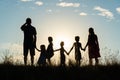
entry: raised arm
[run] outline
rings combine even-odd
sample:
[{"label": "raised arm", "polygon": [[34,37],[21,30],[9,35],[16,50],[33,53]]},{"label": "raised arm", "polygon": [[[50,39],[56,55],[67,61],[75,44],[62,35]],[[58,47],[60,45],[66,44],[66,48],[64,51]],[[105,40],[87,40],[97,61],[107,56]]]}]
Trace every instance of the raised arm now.
[{"label": "raised arm", "polygon": [[25,27],[27,24],[25,23],[21,26],[21,30],[24,31]]}]

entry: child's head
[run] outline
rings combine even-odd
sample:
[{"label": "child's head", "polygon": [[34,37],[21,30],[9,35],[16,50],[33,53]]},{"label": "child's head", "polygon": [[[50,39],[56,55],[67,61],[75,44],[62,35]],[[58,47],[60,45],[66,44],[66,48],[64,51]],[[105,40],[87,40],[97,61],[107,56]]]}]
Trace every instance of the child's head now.
[{"label": "child's head", "polygon": [[75,36],[75,41],[78,42],[80,38],[79,36]]},{"label": "child's head", "polygon": [[48,38],[49,43],[50,42],[54,41],[53,40],[53,39],[50,35]]},{"label": "child's head", "polygon": [[64,46],[64,42],[62,41],[60,44],[61,47]]},{"label": "child's head", "polygon": [[45,45],[41,45],[40,48],[41,50],[45,50]]}]

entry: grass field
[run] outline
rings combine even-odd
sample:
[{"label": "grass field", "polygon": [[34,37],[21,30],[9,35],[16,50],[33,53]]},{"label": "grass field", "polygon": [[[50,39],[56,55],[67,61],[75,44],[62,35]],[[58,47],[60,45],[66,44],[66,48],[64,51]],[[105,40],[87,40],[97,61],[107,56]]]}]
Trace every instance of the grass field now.
[{"label": "grass field", "polygon": [[35,66],[23,66],[9,65],[5,65],[1,64],[0,67],[0,80],[120,80],[120,65],[116,65],[102,66],[86,66],[80,67],[74,66],[68,67],[52,66],[43,67]]},{"label": "grass field", "polygon": [[[120,63],[117,62],[116,58],[117,56],[113,57],[115,56],[109,56],[109,59],[105,59],[106,64],[104,65],[93,66],[87,65],[80,67],[75,66],[73,62],[70,61],[69,66],[64,67],[58,66],[47,66],[43,67],[37,66],[25,66],[17,61],[14,60],[13,57],[9,56],[10,55],[6,55],[2,57],[3,61],[0,65],[0,80],[120,80]],[[108,53],[107,51],[106,53]]]}]

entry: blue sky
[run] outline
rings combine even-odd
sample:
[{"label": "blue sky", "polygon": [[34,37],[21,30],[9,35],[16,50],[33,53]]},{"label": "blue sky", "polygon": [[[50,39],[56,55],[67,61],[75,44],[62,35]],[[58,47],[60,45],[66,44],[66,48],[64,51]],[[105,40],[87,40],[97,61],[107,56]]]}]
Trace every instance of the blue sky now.
[{"label": "blue sky", "polygon": [[113,50],[120,50],[120,35],[119,37],[120,31],[120,1],[118,0],[0,0],[0,34],[1,32],[0,37],[1,37],[0,42],[0,50],[11,49],[11,48],[16,50],[16,49],[20,50],[20,53],[22,53],[22,49],[21,49],[23,41],[23,33],[20,29],[21,25],[25,23],[25,19],[29,16],[32,20],[32,25],[36,27],[37,33],[37,46],[38,48],[40,44],[45,44],[46,46],[48,45],[47,38],[49,36],[53,36],[54,40],[54,44],[55,48],[58,48],[59,46],[60,41],[65,41],[65,47],[66,47],[68,51],[69,49],[72,45],[74,41],[74,37],[77,35],[80,36],[83,47],[84,47],[87,41],[88,31],[88,27],[93,27],[95,30],[95,32],[98,36],[100,46],[101,50],[106,47]]}]

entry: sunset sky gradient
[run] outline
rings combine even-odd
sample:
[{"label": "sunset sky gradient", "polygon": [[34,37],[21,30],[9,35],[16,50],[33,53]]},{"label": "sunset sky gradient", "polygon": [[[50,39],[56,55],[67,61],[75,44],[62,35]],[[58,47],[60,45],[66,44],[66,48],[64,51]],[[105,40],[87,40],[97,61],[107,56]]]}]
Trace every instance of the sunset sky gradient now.
[{"label": "sunset sky gradient", "polygon": [[83,47],[84,47],[87,41],[88,33],[88,28],[92,26],[95,30],[96,35],[97,34],[101,50],[106,47],[114,51],[120,50],[120,0],[0,0],[0,34],[0,52],[2,52],[6,50],[6,49],[11,50],[15,53],[17,52],[22,56],[23,33],[20,29],[21,25],[25,23],[26,18],[29,17],[32,19],[32,25],[36,28],[37,32],[37,45],[38,49],[41,44],[43,44],[48,45],[48,41],[47,40],[48,36],[52,36],[53,38],[54,49],[61,47],[59,45],[61,41],[65,41],[65,47],[68,52],[70,48],[71,48],[74,41],[74,37],[76,36],[80,36],[80,42],[81,42]]}]

